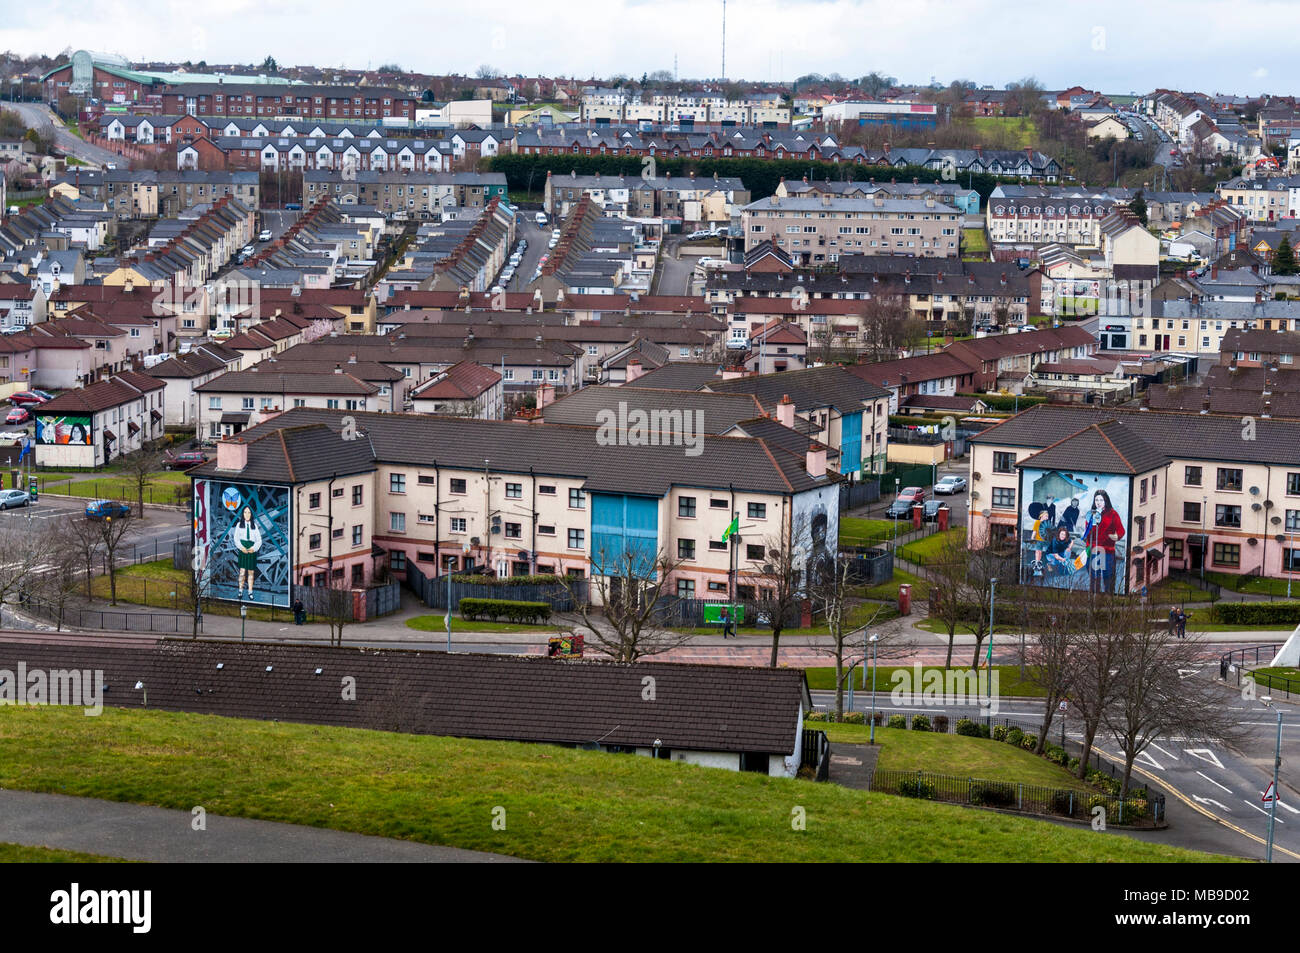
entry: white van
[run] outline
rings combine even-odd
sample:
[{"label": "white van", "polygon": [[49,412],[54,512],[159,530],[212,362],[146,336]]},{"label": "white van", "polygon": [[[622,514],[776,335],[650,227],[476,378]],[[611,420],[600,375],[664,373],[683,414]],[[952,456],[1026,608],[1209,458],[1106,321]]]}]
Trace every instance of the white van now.
[{"label": "white van", "polygon": [[534,217],[534,220],[538,227],[545,227],[547,223],[547,215],[543,212],[537,212]]}]

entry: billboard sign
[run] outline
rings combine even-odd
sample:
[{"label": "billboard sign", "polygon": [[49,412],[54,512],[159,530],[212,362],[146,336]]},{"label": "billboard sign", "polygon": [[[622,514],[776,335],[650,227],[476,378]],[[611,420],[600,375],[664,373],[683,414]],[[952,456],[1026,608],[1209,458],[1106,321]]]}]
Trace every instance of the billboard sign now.
[{"label": "billboard sign", "polygon": [[290,496],[288,487],[230,482],[222,480],[196,479],[194,483],[194,559],[201,572],[201,586],[211,598],[285,607],[290,606],[292,573]]},{"label": "billboard sign", "polygon": [[1085,471],[1066,471],[1022,467],[1020,477],[1020,555],[1022,583],[1082,591],[1127,595],[1131,486],[1130,476]]},{"label": "billboard sign", "polygon": [[37,420],[37,443],[44,445],[83,445],[88,446],[93,444],[92,415],[71,415],[38,415]]}]

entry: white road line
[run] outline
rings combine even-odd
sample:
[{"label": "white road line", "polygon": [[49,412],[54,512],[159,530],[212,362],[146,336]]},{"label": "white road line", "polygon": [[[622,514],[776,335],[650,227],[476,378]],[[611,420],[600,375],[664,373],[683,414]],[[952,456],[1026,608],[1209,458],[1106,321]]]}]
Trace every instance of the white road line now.
[{"label": "white road line", "polygon": [[1224,766],[1214,753],[1208,748],[1199,748],[1197,749],[1184,749],[1185,752],[1191,755],[1214,765],[1222,771]]},{"label": "white road line", "polygon": [[1231,809],[1220,802],[1209,798],[1204,798],[1196,795],[1192,795],[1193,799],[1199,803],[1206,804],[1212,804],[1218,807],[1226,813],[1231,813]]},{"label": "white road line", "polygon": [[1281,807],[1286,810],[1294,814],[1300,814],[1300,810],[1293,807],[1284,802],[1279,799],[1277,803]]},{"label": "white road line", "polygon": [[[1247,804],[1261,813],[1268,816],[1270,812],[1248,800],[1244,800]],[[1277,818],[1277,823],[1281,824],[1285,822],[1281,818]]]},{"label": "white road line", "polygon": [[1137,760],[1143,760],[1158,770],[1164,771],[1163,766],[1158,763],[1148,752],[1142,751],[1137,756]]},{"label": "white road line", "polygon": [[1206,780],[1228,793],[1230,794],[1234,793],[1230,789],[1211,778],[1209,776],[1198,770],[1196,773]]},{"label": "white road line", "polygon": [[1151,747],[1155,748],[1162,753],[1173,760],[1176,761],[1180,760],[1175,754],[1152,742]]}]

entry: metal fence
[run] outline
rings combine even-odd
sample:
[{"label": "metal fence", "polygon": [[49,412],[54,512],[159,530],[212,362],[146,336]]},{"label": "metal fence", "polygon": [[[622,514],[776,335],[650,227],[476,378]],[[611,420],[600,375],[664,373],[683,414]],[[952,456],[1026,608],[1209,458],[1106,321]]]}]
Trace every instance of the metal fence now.
[{"label": "metal fence", "polygon": [[[194,619],[192,615],[184,614],[88,609],[72,607],[60,607],[42,602],[32,600],[22,604],[22,610],[45,620],[61,628],[111,630],[120,631],[192,634],[194,629]],[[199,631],[202,632],[202,620],[200,616]]]},{"label": "metal fence", "polygon": [[848,566],[847,571],[849,582],[855,585],[875,586],[893,579],[894,567],[893,553],[884,548],[850,547],[842,551],[847,557]]},{"label": "metal fence", "polygon": [[840,495],[839,508],[841,515],[852,509],[858,508],[879,501],[881,484],[879,479],[850,483],[841,483],[840,488]]},{"label": "metal fence", "polygon": [[876,769],[870,781],[869,790],[908,797],[995,808],[1032,814],[1089,819],[1097,806],[1105,809],[1106,823],[1127,826],[1162,824],[1165,818],[1165,800],[1163,795],[1150,792],[1144,787],[1131,789],[1127,797],[1114,796],[1101,793],[995,780],[906,771]]},{"label": "metal fence", "polygon": [[802,730],[801,759],[801,766],[814,768],[814,781],[823,782],[829,779],[830,747],[826,733],[818,729],[810,729],[806,728]]},{"label": "metal fence", "polygon": [[452,611],[458,611],[461,598],[476,598],[521,601],[548,602],[556,612],[573,612],[576,604],[589,602],[589,579],[570,579],[564,584],[514,584],[504,581],[498,584],[486,584],[458,582],[453,575],[449,588],[447,576],[429,576],[408,559],[405,584],[430,608],[447,609],[449,590]]},{"label": "metal fence", "polygon": [[1282,690],[1287,698],[1291,698],[1293,693],[1300,697],[1300,678],[1271,674],[1257,674],[1246,669],[1248,665],[1256,666],[1269,664],[1276,655],[1280,647],[1276,644],[1267,644],[1234,649],[1224,653],[1220,658],[1219,669],[1219,678],[1225,681],[1232,677],[1236,685],[1240,686],[1243,676],[1249,676],[1259,687],[1271,690]]}]

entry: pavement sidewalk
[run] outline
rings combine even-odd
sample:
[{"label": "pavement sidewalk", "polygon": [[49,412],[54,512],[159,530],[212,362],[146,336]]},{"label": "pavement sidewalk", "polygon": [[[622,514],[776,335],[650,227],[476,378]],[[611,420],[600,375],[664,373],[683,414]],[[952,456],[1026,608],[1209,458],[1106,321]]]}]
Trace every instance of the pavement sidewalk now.
[{"label": "pavement sidewalk", "polygon": [[0,842],[57,848],[139,861],[175,863],[203,862],[232,863],[490,863],[523,861],[502,855],[296,825],[206,814],[204,830],[194,830],[192,812],[62,795],[0,789]]}]

